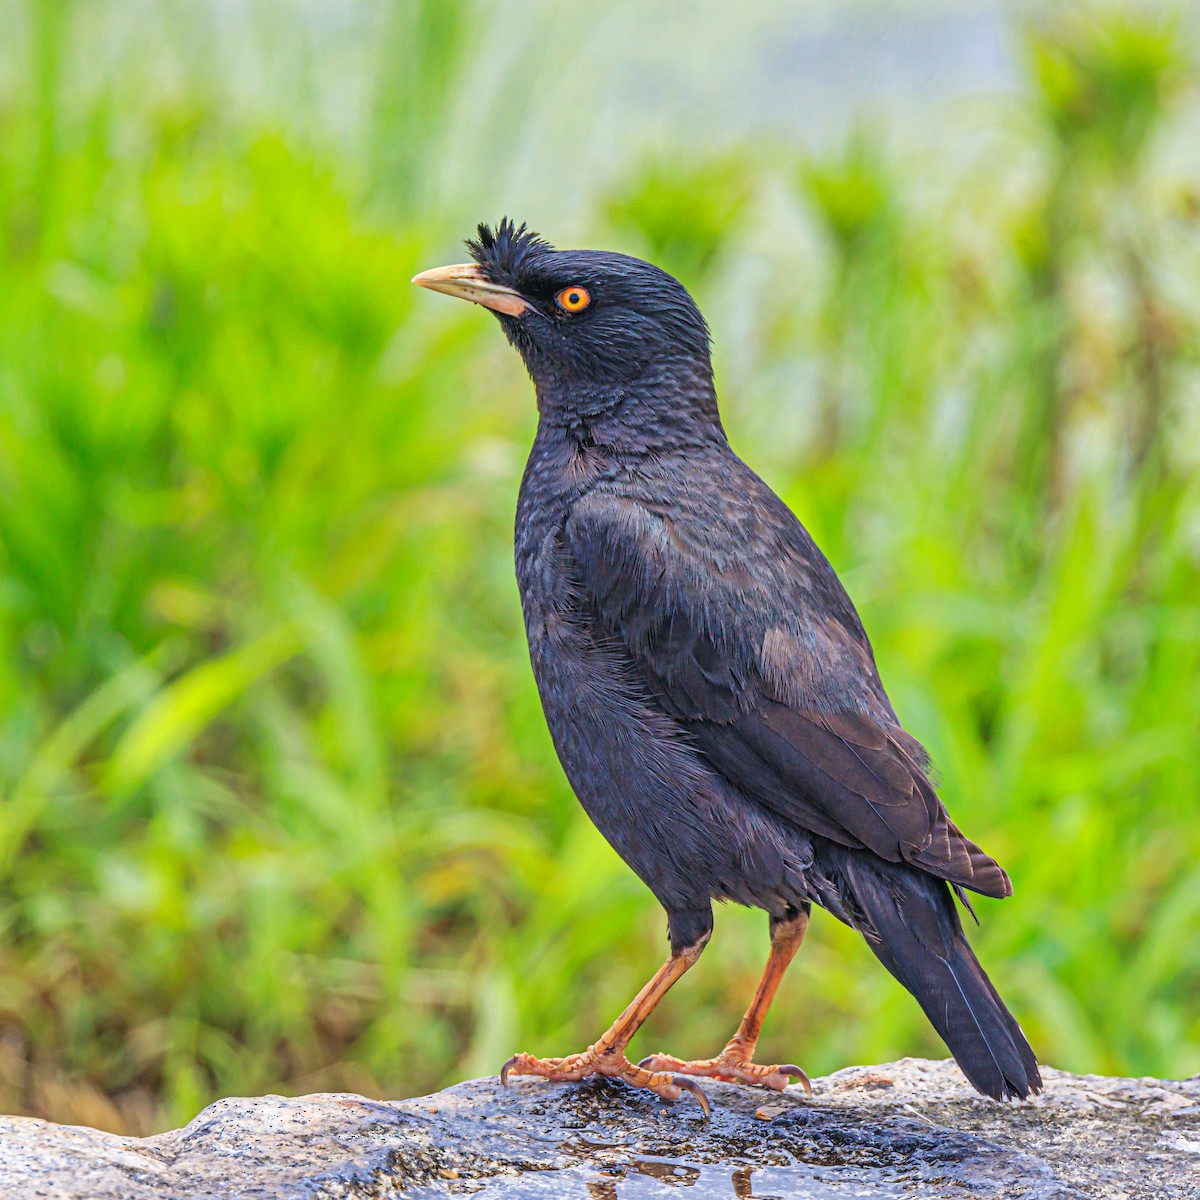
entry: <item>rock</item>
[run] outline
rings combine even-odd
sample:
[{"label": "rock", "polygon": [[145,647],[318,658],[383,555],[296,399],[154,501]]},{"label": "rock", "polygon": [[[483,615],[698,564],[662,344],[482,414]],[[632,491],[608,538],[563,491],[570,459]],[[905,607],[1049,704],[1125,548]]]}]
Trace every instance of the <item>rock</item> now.
[{"label": "rock", "polygon": [[653,1200],[687,1187],[694,1198],[920,1198],[1190,1200],[1200,1197],[1200,1076],[1184,1082],[1077,1076],[1048,1069],[1046,1094],[1034,1103],[1003,1105],[974,1094],[952,1063],[908,1059],[882,1066],[850,1068],[815,1082],[811,1102],[798,1087],[778,1095],[705,1081],[715,1111],[709,1125],[693,1103],[669,1105],[610,1081],[562,1086],[518,1078],[506,1092],[494,1078],[464,1083],[427,1098],[385,1103],[344,1094],[221,1100],[179,1130],[140,1140],[26,1118],[0,1117],[0,1194],[7,1200],[302,1200],[471,1196],[499,1200],[533,1197],[596,1200]]}]

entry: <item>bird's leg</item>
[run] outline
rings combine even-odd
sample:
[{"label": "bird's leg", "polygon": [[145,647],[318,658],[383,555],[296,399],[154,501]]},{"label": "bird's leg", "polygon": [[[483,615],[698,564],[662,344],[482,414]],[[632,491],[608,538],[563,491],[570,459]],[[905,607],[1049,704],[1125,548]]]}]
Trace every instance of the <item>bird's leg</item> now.
[{"label": "bird's leg", "polygon": [[650,1070],[630,1062],[625,1053],[628,1043],[666,993],[698,959],[708,939],[707,931],[701,940],[690,946],[673,950],[669,958],[604,1034],[583,1052],[560,1058],[540,1059],[525,1053],[517,1053],[504,1064],[500,1077],[505,1085],[510,1075],[534,1075],[558,1082],[577,1081],[590,1076],[602,1075],[620,1079],[633,1087],[646,1088],[664,1099],[677,1100],[685,1090],[700,1103],[707,1117],[709,1110],[708,1100],[697,1084],[689,1078],[675,1078],[672,1074]]},{"label": "bird's leg", "polygon": [[780,1091],[787,1086],[789,1077],[797,1077],[811,1096],[811,1086],[805,1073],[795,1065],[759,1065],[752,1061],[765,1017],[785,972],[803,941],[809,918],[809,905],[792,911],[782,918],[772,918],[770,926],[771,948],[768,960],[751,1002],[736,1033],[717,1057],[706,1060],[685,1061],[665,1054],[656,1054],[643,1059],[639,1065],[648,1070],[677,1072],[682,1075],[701,1075],[725,1081],[756,1084]]}]

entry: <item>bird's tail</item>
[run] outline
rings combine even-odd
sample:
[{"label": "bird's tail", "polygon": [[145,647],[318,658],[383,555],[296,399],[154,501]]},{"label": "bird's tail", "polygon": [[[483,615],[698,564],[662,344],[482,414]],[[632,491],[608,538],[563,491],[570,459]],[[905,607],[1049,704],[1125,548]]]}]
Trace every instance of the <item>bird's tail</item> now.
[{"label": "bird's tail", "polygon": [[1042,1083],[1035,1055],[1012,1014],[1008,1011],[966,940],[959,915],[946,883],[908,865],[887,863],[858,852],[847,851],[844,870],[859,911],[854,922],[884,966],[912,993],[950,1050],[966,1077],[979,1091],[997,1099],[1025,1098],[1041,1090]]}]

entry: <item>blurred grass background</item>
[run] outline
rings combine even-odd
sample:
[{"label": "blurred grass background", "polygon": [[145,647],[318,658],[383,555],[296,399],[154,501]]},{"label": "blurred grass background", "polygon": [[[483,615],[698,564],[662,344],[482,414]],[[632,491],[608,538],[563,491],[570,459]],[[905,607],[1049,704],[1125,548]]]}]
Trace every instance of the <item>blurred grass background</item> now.
[{"label": "blurred grass background", "polygon": [[[861,609],[897,709],[933,752],[955,818],[1011,870],[1016,899],[981,903],[977,948],[1046,1062],[1079,1071],[1180,1076],[1200,1071],[1200,169],[1195,27],[1150,8],[1073,9],[1048,24],[1008,23],[1016,86],[946,112],[939,136],[906,140],[883,120],[850,122],[815,146],[782,131],[668,138],[644,97],[583,145],[610,148],[605,178],[512,172],[588,109],[607,60],[589,74],[556,7],[434,1],[370,5],[370,38],[305,7],[314,36],[293,37],[297,7],[255,3],[232,50],[211,6],[30,0],[0,14],[0,717],[0,1108],[138,1133],[183,1121],[220,1094],[339,1089],[399,1097],[494,1069],[514,1049],[564,1054],[591,1039],[660,961],[665,924],[658,906],[585,821],[556,764],[528,669],[510,555],[515,488],[536,418],[527,379],[488,316],[410,289],[415,270],[460,257],[455,241],[508,208],[563,244],[607,246],[654,258],[690,284],[712,321],[726,422],[736,447],[780,490],[830,555]],[[765,1031],[763,1059],[800,1060],[812,1072],[942,1049],[918,1010],[849,931],[818,918]],[[721,910],[713,946],[639,1041],[644,1052],[712,1053],[730,1033],[757,978],[767,939],[762,914]],[[338,56],[353,42],[359,91],[332,100]]]}]

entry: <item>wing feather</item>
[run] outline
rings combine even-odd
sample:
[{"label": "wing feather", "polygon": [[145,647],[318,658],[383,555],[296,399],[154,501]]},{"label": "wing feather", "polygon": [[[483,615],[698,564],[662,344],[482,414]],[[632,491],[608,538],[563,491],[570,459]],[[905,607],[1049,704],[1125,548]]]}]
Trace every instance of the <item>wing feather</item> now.
[{"label": "wing feather", "polygon": [[[774,558],[785,574],[767,581],[751,580],[737,562],[720,564],[684,544],[668,519],[627,498],[592,493],[577,505],[564,530],[565,547],[602,634],[623,644],[652,694],[666,711],[683,723],[708,759],[746,794],[806,830],[852,848],[867,848],[889,861],[908,861],[945,880],[995,897],[1012,893],[1006,873],[952,823],[927,776],[925,751],[899,725],[881,685],[865,633],[831,570],[792,517],[804,543],[780,546]],[[814,562],[823,564],[828,577],[808,578]]]}]

